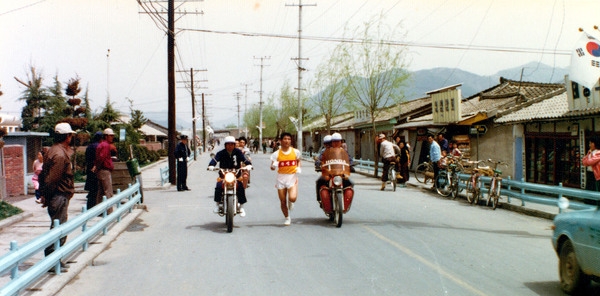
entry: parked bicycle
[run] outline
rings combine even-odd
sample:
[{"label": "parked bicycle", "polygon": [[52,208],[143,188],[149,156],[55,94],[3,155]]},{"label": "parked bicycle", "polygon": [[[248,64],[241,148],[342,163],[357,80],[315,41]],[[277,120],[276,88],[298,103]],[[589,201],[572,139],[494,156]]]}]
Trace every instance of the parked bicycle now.
[{"label": "parked bicycle", "polygon": [[485,167],[478,168],[478,164],[483,161],[476,161],[471,163],[474,167],[470,177],[467,181],[466,189],[466,193],[467,201],[471,204],[478,204],[479,200],[481,196],[480,181],[480,177],[483,171],[487,171]]},{"label": "parked bicycle", "polygon": [[420,164],[416,167],[414,174],[415,174],[415,178],[418,182],[426,184],[429,180],[433,180],[434,174],[433,165],[429,157],[427,161]]},{"label": "parked bicycle", "polygon": [[498,165],[508,166],[508,164],[504,162],[500,161],[495,161],[491,159],[488,159],[488,163],[493,164],[493,168],[492,170],[493,174],[490,183],[486,205],[489,205],[491,201],[493,211],[497,208],[499,202],[501,190],[501,186],[502,178],[501,179],[502,171],[497,169]]},{"label": "parked bicycle", "polygon": [[445,197],[451,196],[454,200],[458,194],[458,173],[459,173],[457,164],[452,161],[452,156],[448,156],[446,160],[450,163],[445,168],[441,169],[438,175],[436,182],[436,191],[441,195]]}]

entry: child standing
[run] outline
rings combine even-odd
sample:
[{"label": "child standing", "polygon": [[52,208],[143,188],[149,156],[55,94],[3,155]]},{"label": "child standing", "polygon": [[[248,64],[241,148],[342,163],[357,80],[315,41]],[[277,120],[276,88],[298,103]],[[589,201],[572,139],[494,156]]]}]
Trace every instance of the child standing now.
[{"label": "child standing", "polygon": [[43,154],[40,150],[37,155],[37,159],[33,162],[33,170],[34,174],[32,178],[32,182],[34,186],[35,192],[36,203],[41,203],[39,188],[39,175],[42,171],[43,165]]}]

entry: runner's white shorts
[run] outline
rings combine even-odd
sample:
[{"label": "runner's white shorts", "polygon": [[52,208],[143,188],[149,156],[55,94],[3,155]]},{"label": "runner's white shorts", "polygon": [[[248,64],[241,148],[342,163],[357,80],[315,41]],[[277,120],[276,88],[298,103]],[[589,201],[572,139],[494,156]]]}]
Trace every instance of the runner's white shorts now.
[{"label": "runner's white shorts", "polygon": [[298,180],[297,175],[295,174],[278,174],[277,176],[276,183],[275,187],[278,189],[288,189],[292,187],[297,184]]}]

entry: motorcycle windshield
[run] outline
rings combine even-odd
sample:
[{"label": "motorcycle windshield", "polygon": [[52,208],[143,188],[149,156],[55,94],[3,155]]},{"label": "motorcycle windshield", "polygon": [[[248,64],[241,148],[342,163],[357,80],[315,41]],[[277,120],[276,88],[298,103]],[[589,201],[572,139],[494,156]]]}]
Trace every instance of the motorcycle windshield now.
[{"label": "motorcycle windshield", "polygon": [[342,148],[336,148],[330,147],[324,151],[322,157],[322,161],[321,170],[322,174],[328,176],[343,175],[346,177],[350,177],[350,172],[349,157],[347,152]]}]

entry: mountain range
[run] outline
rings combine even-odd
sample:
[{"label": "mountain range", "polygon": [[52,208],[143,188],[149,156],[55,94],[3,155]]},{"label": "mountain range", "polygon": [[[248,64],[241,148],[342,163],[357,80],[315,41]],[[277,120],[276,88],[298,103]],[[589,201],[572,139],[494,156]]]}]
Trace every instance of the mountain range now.
[{"label": "mountain range", "polygon": [[[512,80],[542,83],[564,83],[564,75],[568,74],[568,68],[557,68],[535,62],[530,63],[517,67],[502,70],[492,75],[480,75],[455,68],[435,68],[423,70],[413,71],[408,86],[405,90],[406,99],[409,100],[425,97],[427,92],[448,86],[457,84],[461,84],[461,92],[464,99],[500,83],[500,77]],[[153,121],[166,127],[168,123],[166,112],[150,112],[143,115]],[[224,128],[226,125],[237,122],[237,117],[233,116],[229,118],[212,118],[211,122],[214,128]],[[177,117],[177,130],[189,129],[193,126],[191,119]]]}]

